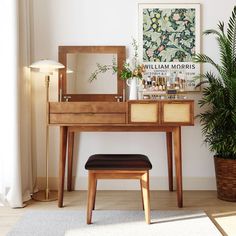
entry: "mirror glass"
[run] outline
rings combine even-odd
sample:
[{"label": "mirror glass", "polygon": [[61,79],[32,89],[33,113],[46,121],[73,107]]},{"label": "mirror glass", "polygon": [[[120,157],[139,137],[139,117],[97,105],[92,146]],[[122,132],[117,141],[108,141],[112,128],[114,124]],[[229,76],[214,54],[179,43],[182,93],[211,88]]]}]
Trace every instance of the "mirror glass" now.
[{"label": "mirror glass", "polygon": [[[64,68],[59,70],[59,85],[58,87],[59,101],[117,101],[117,98],[125,98],[125,82],[121,78],[120,72],[123,68],[123,64],[126,58],[125,53],[125,46],[59,46],[59,62],[66,66]],[[106,72],[97,74],[97,79],[90,82],[89,77],[98,69],[97,64],[103,65],[114,65],[114,62],[116,62],[118,73],[113,73],[113,69]]]},{"label": "mirror glass", "polygon": [[117,66],[117,54],[111,53],[67,53],[67,93],[70,94],[117,94],[117,74],[110,70],[106,71],[108,72],[98,74],[97,79],[90,82],[89,79],[93,72],[94,72],[98,69],[97,64],[104,65],[112,65],[112,62],[115,61]]}]

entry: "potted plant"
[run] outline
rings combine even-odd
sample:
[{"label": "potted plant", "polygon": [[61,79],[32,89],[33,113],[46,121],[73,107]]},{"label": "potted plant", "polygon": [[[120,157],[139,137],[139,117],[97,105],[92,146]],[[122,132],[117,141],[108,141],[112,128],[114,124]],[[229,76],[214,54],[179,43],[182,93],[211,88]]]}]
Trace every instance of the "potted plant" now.
[{"label": "potted plant", "polygon": [[[127,85],[130,87],[129,90],[129,99],[132,100],[138,99],[138,88],[141,84],[144,71],[145,73],[145,68],[143,64],[139,64],[138,61],[138,45],[136,40],[132,38],[132,44],[134,52],[134,54],[130,61],[128,58],[123,64],[122,70],[120,72],[120,76],[122,80],[126,80]],[[97,63],[97,67],[95,71],[90,75],[89,80],[91,82],[97,79],[100,73],[104,73],[112,69],[113,73],[117,73],[118,70],[117,65],[115,58],[114,57],[111,65],[104,65]]]},{"label": "potted plant", "polygon": [[194,58],[194,62],[205,63],[209,63],[215,68],[214,72],[207,72],[199,77],[202,77],[202,81],[199,85],[207,82],[207,86],[203,90],[203,94],[201,100],[199,101],[200,107],[208,108],[199,114],[202,131],[205,137],[204,141],[209,144],[210,150],[215,153],[214,158],[216,175],[217,189],[217,195],[219,199],[230,201],[236,201],[236,6],[235,6],[230,17],[227,29],[225,32],[223,22],[219,22],[218,26],[218,30],[211,29],[204,32],[205,35],[214,35],[218,43],[220,56],[220,64],[215,63],[211,58],[203,54],[197,54]]}]

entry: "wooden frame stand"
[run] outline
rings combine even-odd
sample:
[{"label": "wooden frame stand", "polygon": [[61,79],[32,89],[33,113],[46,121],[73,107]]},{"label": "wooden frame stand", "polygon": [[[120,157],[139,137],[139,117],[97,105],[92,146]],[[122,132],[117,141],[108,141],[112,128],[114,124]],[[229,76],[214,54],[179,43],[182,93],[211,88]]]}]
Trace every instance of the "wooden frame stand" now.
[{"label": "wooden frame stand", "polygon": [[139,179],[141,184],[142,197],[145,214],[145,219],[147,224],[150,224],[150,201],[149,180],[149,170],[89,170],[88,175],[89,179],[88,186],[88,190],[87,211],[87,224],[91,224],[92,218],[92,210],[94,209],[95,203],[96,194],[97,180],[100,179]]}]

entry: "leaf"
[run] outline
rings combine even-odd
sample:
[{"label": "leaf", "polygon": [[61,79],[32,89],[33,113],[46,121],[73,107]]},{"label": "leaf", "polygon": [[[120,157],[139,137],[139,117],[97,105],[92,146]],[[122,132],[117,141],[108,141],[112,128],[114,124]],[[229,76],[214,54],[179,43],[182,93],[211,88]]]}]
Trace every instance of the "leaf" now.
[{"label": "leaf", "polygon": [[148,42],[151,44],[150,47],[154,44],[156,45],[160,45],[161,43],[161,38],[162,34],[157,32],[147,32],[143,34],[148,37],[150,40]]},{"label": "leaf", "polygon": [[183,21],[179,21],[175,22],[178,24],[176,31],[177,32],[182,32],[186,30],[186,27]]},{"label": "leaf", "polygon": [[143,11],[143,30],[144,32],[148,31],[151,27],[152,21],[151,23],[151,19],[149,13],[147,9],[146,9],[144,10]]},{"label": "leaf", "polygon": [[194,39],[190,38],[186,40],[184,40],[183,39],[182,44],[189,48],[191,47],[192,41]]},{"label": "leaf", "polygon": [[236,66],[236,6],[234,6],[234,8],[232,12],[232,16],[230,18],[228,25],[227,34],[230,44],[230,45],[232,52],[232,61],[234,62],[234,66]]},{"label": "leaf", "polygon": [[195,9],[187,9],[187,10],[184,14],[185,18],[184,16],[184,20],[186,20],[192,23],[194,23],[195,15]]},{"label": "leaf", "polygon": [[162,17],[162,18],[158,20],[159,27],[160,27],[162,32],[173,32],[173,28],[171,26],[171,22],[170,22],[168,17]]},{"label": "leaf", "polygon": [[180,50],[176,48],[167,47],[167,48],[160,52],[159,54],[161,57],[161,62],[169,62],[173,61],[173,59],[175,56],[176,52],[177,52]]}]

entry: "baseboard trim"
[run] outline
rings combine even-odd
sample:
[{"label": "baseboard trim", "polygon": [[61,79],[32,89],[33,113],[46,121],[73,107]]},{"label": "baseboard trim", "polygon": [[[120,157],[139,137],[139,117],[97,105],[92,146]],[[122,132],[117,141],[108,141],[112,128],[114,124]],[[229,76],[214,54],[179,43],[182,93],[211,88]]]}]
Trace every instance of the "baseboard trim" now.
[{"label": "baseboard trim", "polygon": [[[216,190],[216,182],[214,177],[183,177],[183,190]],[[98,190],[136,190],[140,189],[139,181],[131,180],[102,180],[98,182]],[[168,181],[167,177],[150,177],[150,190],[168,190]],[[77,190],[87,190],[87,177],[81,176],[77,178],[73,177],[74,189]],[[53,190],[57,189],[58,183],[58,177],[49,177],[49,189]],[[46,183],[46,177],[37,177],[37,187],[40,189],[45,189]],[[65,178],[65,190],[67,187],[67,181]],[[174,189],[175,187],[175,178],[174,180]]]}]

